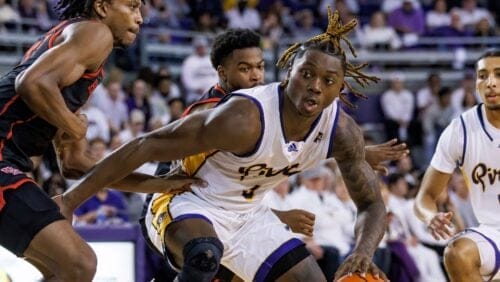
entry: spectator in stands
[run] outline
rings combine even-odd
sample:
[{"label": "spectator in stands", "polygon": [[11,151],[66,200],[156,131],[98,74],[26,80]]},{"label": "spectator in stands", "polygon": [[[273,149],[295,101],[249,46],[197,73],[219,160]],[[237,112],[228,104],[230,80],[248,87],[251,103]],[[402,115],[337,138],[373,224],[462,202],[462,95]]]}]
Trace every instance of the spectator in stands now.
[{"label": "spectator in stands", "polygon": [[118,224],[129,221],[126,212],[126,205],[124,197],[121,192],[112,190],[106,188],[101,190],[95,195],[85,202],[77,209],[75,211],[75,217],[74,219],[76,224]]},{"label": "spectator in stands", "polygon": [[92,105],[91,103],[87,102],[80,110],[82,114],[85,114],[87,119],[87,131],[86,136],[87,140],[91,140],[95,138],[101,138],[106,142],[110,142],[110,130],[108,120],[106,116],[102,110]]},{"label": "spectator in stands", "polygon": [[426,16],[426,20],[427,32],[431,34],[434,29],[444,26],[449,26],[451,23],[451,18],[447,10],[447,2],[444,0],[436,0],[434,4],[434,9],[427,12]]},{"label": "spectator in stands", "polygon": [[266,12],[262,22],[262,25],[260,29],[260,33],[263,37],[263,48],[268,49],[273,47],[277,45],[280,41],[284,34],[284,30],[283,25],[280,14],[273,10]]},{"label": "spectator in stands", "polygon": [[126,143],[134,138],[143,134],[144,134],[145,126],[146,121],[144,113],[138,109],[135,109],[131,111],[129,121],[127,128],[121,131],[117,136],[120,144]]},{"label": "spectator in stands", "polygon": [[292,207],[288,198],[289,197],[290,187],[289,178],[280,183],[264,196],[263,203],[264,204],[275,210],[283,211],[290,210]]},{"label": "spectator in stands", "polygon": [[183,85],[186,90],[186,98],[188,105],[200,98],[203,93],[207,90],[210,85],[214,85],[218,81],[217,72],[213,69],[208,51],[208,40],[203,37],[198,37],[193,40],[194,53],[188,56],[183,62],[181,72],[181,78]]},{"label": "spectator in stands", "polygon": [[395,173],[388,176],[388,186],[390,193],[387,206],[392,215],[392,219],[389,228],[391,232],[391,239],[402,240],[405,244],[408,252],[414,261],[419,271],[420,275],[416,281],[425,282],[431,281],[442,282],[446,281],[445,276],[440,266],[438,255],[432,250],[422,245],[412,232],[411,233],[409,220],[413,215],[412,203],[406,199],[409,189],[408,184],[402,174]]},{"label": "spectator in stands", "polygon": [[[190,11],[189,17],[193,19],[199,19],[202,14],[207,14],[211,16],[213,23],[218,24],[224,17],[222,2],[221,0],[212,0],[208,1],[204,0],[183,0],[189,5]],[[181,0],[176,2],[182,2]]]},{"label": "spectator in stands", "polygon": [[316,34],[320,33],[321,29],[320,29],[314,25],[314,16],[311,10],[304,9],[296,13],[297,21],[297,26],[293,33],[294,41],[302,41],[307,38],[313,37],[315,33]]},{"label": "spectator in stands", "polygon": [[412,119],[415,105],[414,96],[409,90],[404,87],[404,75],[401,73],[394,73],[391,78],[390,87],[387,91],[382,94],[381,99],[381,105],[385,118],[385,124],[386,138],[389,139],[396,138],[404,142],[404,141],[408,140],[408,128]]},{"label": "spectator in stands", "polygon": [[[102,190],[85,202],[75,212],[75,224],[92,224],[119,223],[128,221],[128,216],[126,213],[126,205],[125,200],[121,192],[108,189],[102,189]],[[103,159],[108,152],[106,142],[100,138],[90,139],[88,145],[89,149],[88,150],[91,157],[97,160]]]},{"label": "spectator in stands", "polygon": [[186,0],[163,0],[163,1],[167,6],[173,16],[178,19],[181,20],[185,19],[190,14],[191,10],[191,9]]},{"label": "spectator in stands", "polygon": [[467,93],[471,94],[475,97],[476,96],[475,92],[474,74],[470,72],[466,72],[461,82],[461,86],[453,91],[451,98],[451,102],[455,110],[457,115],[462,113],[466,109],[476,104],[477,99],[470,99],[473,97],[467,97],[467,100],[463,100],[467,95]]},{"label": "spectator in stands", "polygon": [[432,105],[423,117],[422,121],[425,137],[426,135],[427,141],[426,146],[428,146],[425,151],[426,153],[426,160],[430,161],[437,143],[437,139],[441,134],[444,129],[450,123],[452,119],[456,117],[456,112],[451,102],[451,89],[444,86],[438,93],[438,103]]},{"label": "spectator in stands", "polygon": [[[386,14],[390,14],[393,11],[401,7],[403,3],[403,0],[383,0],[382,3],[381,7],[382,11]],[[418,0],[412,0],[414,7],[420,8],[421,6],[420,1]],[[378,1],[373,1],[376,2],[380,2]]]},{"label": "spectator in stands", "polygon": [[[417,187],[419,183],[418,176],[419,172],[416,168],[413,161],[412,157],[409,155],[407,155],[396,161],[395,165],[394,172],[395,173],[402,175],[411,190],[412,190]],[[405,196],[412,196],[409,194],[414,194],[414,191],[409,191],[407,195]]]},{"label": "spectator in stands", "polygon": [[149,87],[145,80],[138,78],[136,78],[132,83],[129,95],[126,101],[129,114],[135,109],[137,109],[143,112],[147,122],[151,118],[152,114],[151,106],[148,99],[149,91]]},{"label": "spectator in stands", "polygon": [[[168,4],[163,0],[153,0],[150,2],[149,9],[148,21],[149,22],[145,21],[149,26],[157,28],[178,28],[180,25],[179,21],[175,14],[173,14],[169,8]],[[146,5],[143,6],[146,7]]]},{"label": "spectator in stands", "polygon": [[8,3],[4,0],[0,0],[0,33],[6,32],[9,27],[12,27],[12,25],[20,20],[20,16],[16,10]]},{"label": "spectator in stands", "polygon": [[173,81],[171,73],[161,75],[157,75],[154,84],[154,89],[151,96],[149,100],[150,102],[153,117],[162,117],[166,116],[170,120],[170,114],[169,110],[167,106],[167,101],[174,98],[181,98],[181,93],[177,84]]},{"label": "spectator in stands", "polygon": [[458,115],[466,111],[474,106],[478,104],[478,100],[476,94],[474,90],[466,90],[464,94],[464,95],[459,112],[456,113],[456,115]]},{"label": "spectator in stands", "polygon": [[169,99],[167,103],[169,110],[170,114],[170,118],[169,123],[174,121],[182,117],[184,112],[186,108],[186,103],[184,99],[180,97],[176,97],[178,98],[173,98]]},{"label": "spectator in stands", "polygon": [[[341,254],[340,249],[344,250],[342,255],[346,255],[350,247],[348,242],[342,241],[344,238],[342,229],[337,227],[339,227],[339,223],[327,208],[324,201],[323,194],[326,189],[326,184],[325,179],[327,168],[320,166],[313,169],[307,170],[300,174],[301,186],[289,196],[290,205],[294,208],[299,208],[308,211],[316,216],[313,235],[314,236],[302,238],[306,244],[306,247],[316,260],[328,281],[332,281],[335,273],[341,262]],[[331,227],[336,225],[336,229]]]},{"label": "spectator in stands", "polygon": [[[446,26],[442,26],[434,29],[430,35],[432,36],[445,37],[465,37],[471,35],[470,31],[466,30],[463,24],[459,14],[455,9],[450,12],[450,25]],[[442,44],[448,48],[452,47],[456,48],[463,47],[463,43],[459,40],[451,43]]]},{"label": "spectator in stands", "polygon": [[424,14],[423,10],[416,6],[412,0],[403,0],[403,3],[401,7],[396,9],[391,12],[388,17],[388,21],[389,25],[393,27],[398,33],[402,37],[403,45],[407,46],[411,46],[416,44],[419,36],[425,33],[425,21]]},{"label": "spectator in stands", "polygon": [[[334,1],[330,0],[321,0],[320,4],[319,5],[319,9],[318,9],[320,13],[322,18],[326,19],[327,17],[326,10],[327,12],[327,7],[330,6],[332,10],[339,10],[345,9],[349,12],[354,14],[358,14],[360,10],[359,4],[357,0],[338,0]],[[341,13],[340,10],[339,13]],[[342,6],[344,7],[339,7]]]},{"label": "spectator in stands", "polygon": [[259,30],[261,25],[261,19],[259,14],[257,10],[248,6],[248,0],[238,0],[237,6],[227,11],[225,14],[228,20],[228,28],[239,28],[246,29],[244,28],[255,30]]},{"label": "spectator in stands", "polygon": [[395,31],[391,26],[387,26],[385,16],[382,12],[378,11],[373,13],[370,20],[370,23],[365,25],[359,35],[359,40],[363,47],[370,49],[382,49],[386,50],[391,49],[393,50],[401,48],[401,41],[399,37]]},{"label": "spectator in stands", "polygon": [[212,15],[207,11],[204,11],[199,14],[197,18],[195,18],[195,24],[193,30],[202,33],[216,33],[218,26],[218,20]]},{"label": "spectator in stands", "polygon": [[462,8],[455,8],[451,10],[457,12],[462,23],[468,31],[473,31],[475,26],[481,19],[486,18],[491,26],[496,26],[492,16],[489,11],[483,8],[477,7],[477,0],[462,0]]},{"label": "spectator in stands", "polygon": [[418,118],[422,121],[426,113],[432,105],[437,104],[438,100],[438,93],[441,88],[441,79],[438,73],[433,72],[428,74],[427,81],[427,85],[419,90],[418,91],[416,97],[416,104],[418,112]]},{"label": "spectator in stands", "polygon": [[122,85],[120,81],[115,81],[111,80],[105,83],[104,95],[100,95],[99,99],[96,94],[94,97],[96,97],[95,104],[105,115],[107,119],[111,133],[114,134],[119,133],[128,121],[128,110],[127,105],[125,102],[125,94],[123,90]]},{"label": "spectator in stands", "polygon": [[[486,18],[482,18],[475,26],[474,33],[473,31],[473,36],[480,38],[492,38],[497,35],[497,33],[494,28],[490,25],[490,23]],[[473,46],[473,47],[478,48],[488,48],[493,47],[494,44],[490,43],[481,43]]]},{"label": "spectator in stands", "polygon": [[473,211],[470,198],[469,189],[467,186],[464,176],[460,171],[455,171],[452,175],[450,185],[451,183],[450,199],[455,206],[463,221],[464,228],[469,228],[474,227],[480,225]]}]

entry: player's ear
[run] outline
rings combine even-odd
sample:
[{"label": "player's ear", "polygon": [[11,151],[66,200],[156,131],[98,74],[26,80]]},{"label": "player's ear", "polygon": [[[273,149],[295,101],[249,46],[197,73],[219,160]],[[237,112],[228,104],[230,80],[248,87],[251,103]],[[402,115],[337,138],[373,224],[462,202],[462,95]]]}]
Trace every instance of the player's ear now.
[{"label": "player's ear", "polygon": [[101,18],[105,18],[107,14],[108,5],[108,1],[106,0],[95,0],[93,6],[93,8],[96,14]]},{"label": "player's ear", "polygon": [[343,91],[345,87],[345,83],[342,83],[342,85],[340,89],[340,93],[341,92]]},{"label": "player's ear", "polygon": [[226,82],[227,78],[224,67],[222,65],[218,65],[217,67],[217,71],[218,75],[222,81]]}]

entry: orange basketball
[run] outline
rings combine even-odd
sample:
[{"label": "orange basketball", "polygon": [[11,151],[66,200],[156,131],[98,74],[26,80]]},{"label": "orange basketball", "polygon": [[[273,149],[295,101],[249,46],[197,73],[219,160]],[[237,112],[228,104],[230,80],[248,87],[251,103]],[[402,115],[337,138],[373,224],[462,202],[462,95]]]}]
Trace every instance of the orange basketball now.
[{"label": "orange basketball", "polygon": [[363,277],[358,273],[354,273],[351,275],[347,274],[339,278],[338,282],[383,282],[384,280],[380,278],[375,278],[371,273],[367,273],[366,276],[367,277]]}]

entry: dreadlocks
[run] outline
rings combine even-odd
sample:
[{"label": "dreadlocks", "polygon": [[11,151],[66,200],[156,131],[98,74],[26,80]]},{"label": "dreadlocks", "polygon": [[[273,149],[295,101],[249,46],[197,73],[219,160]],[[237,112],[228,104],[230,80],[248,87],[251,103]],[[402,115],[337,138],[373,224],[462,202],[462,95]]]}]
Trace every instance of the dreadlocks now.
[{"label": "dreadlocks", "polygon": [[[333,12],[328,6],[328,26],[325,33],[315,36],[302,43],[296,43],[290,47],[285,51],[277,62],[277,66],[282,69],[290,66],[296,57],[300,57],[309,49],[319,49],[325,52],[330,53],[340,59],[345,70],[345,76],[353,78],[360,86],[365,87],[371,82],[378,82],[380,79],[374,76],[368,76],[360,71],[368,64],[353,65],[347,61],[345,52],[341,44],[341,40],[345,42],[349,48],[350,52],[356,57],[356,51],[346,36],[357,24],[355,18],[343,26],[341,22],[337,11]],[[344,84],[354,96],[366,99],[367,97],[354,89],[346,80]],[[341,93],[340,100],[350,107],[355,107],[347,99],[345,94]]]},{"label": "dreadlocks", "polygon": [[55,8],[59,14],[60,20],[66,20],[71,18],[80,17],[90,17],[94,0],[59,0]]}]

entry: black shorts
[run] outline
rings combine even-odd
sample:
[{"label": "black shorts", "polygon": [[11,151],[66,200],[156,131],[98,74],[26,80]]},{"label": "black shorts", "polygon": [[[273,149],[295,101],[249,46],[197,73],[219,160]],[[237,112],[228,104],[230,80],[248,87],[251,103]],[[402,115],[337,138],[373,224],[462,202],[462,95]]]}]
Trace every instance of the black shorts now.
[{"label": "black shorts", "polygon": [[[55,202],[35,183],[30,178],[23,174],[15,174],[5,173],[0,168],[0,193],[3,193],[3,199],[6,203],[0,211],[0,245],[20,257],[22,256],[36,234],[45,227],[55,221],[64,219],[63,215],[59,212],[59,208]],[[15,189],[11,187],[17,186]],[[12,189],[4,189],[9,187]]]}]

